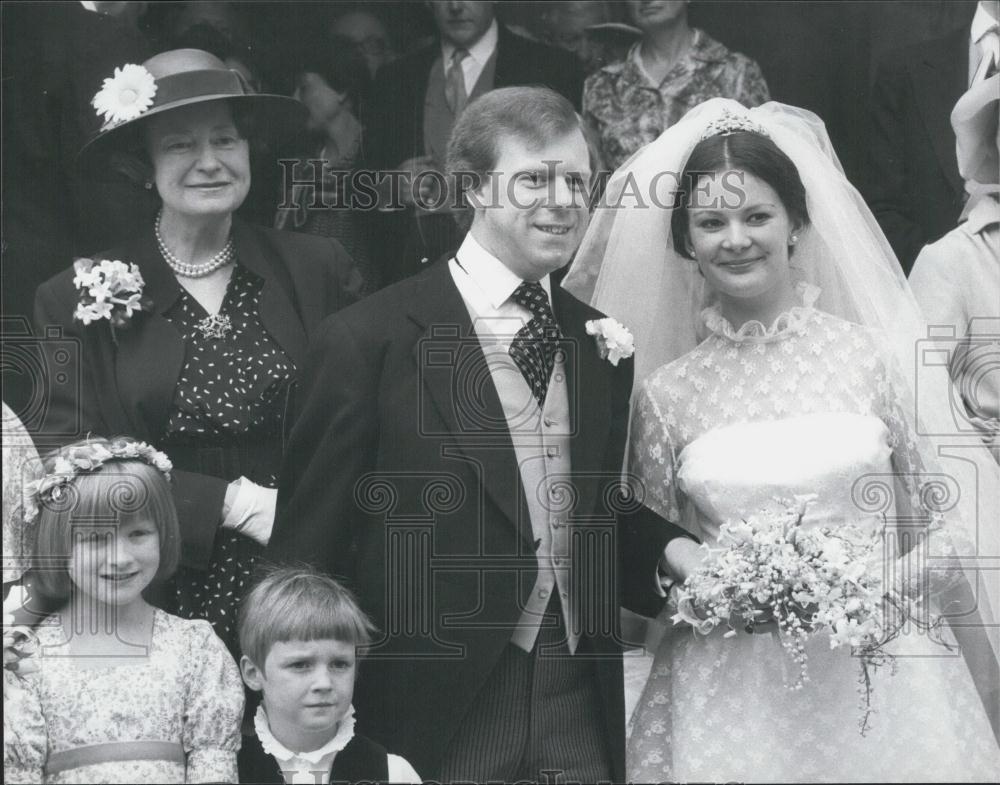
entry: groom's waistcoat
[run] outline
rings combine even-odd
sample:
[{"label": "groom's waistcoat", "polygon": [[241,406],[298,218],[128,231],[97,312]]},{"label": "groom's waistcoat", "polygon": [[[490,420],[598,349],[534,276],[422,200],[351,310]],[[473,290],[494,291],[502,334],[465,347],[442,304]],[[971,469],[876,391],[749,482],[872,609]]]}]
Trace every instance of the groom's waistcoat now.
[{"label": "groom's waistcoat", "polygon": [[570,651],[575,652],[579,639],[578,625],[573,624],[574,599],[571,592],[571,543],[568,511],[572,503],[570,447],[570,409],[565,365],[557,358],[543,406],[539,406],[523,376],[508,354],[508,345],[483,334],[480,339],[504,413],[515,450],[523,492],[530,518],[537,563],[537,578],[529,596],[520,598],[523,611],[510,642],[526,651],[531,651],[553,594],[557,594],[565,626]]}]

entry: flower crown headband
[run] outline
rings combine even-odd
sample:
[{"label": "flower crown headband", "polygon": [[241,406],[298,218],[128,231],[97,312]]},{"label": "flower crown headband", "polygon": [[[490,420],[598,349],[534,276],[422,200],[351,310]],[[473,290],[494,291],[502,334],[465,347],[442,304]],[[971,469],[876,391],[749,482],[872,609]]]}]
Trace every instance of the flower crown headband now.
[{"label": "flower crown headband", "polygon": [[167,456],[146,443],[122,439],[111,442],[93,442],[70,447],[53,460],[53,471],[25,485],[24,519],[28,524],[37,518],[44,502],[62,502],[66,488],[81,473],[96,471],[108,462],[119,460],[140,460],[161,471],[169,482],[173,465]]}]

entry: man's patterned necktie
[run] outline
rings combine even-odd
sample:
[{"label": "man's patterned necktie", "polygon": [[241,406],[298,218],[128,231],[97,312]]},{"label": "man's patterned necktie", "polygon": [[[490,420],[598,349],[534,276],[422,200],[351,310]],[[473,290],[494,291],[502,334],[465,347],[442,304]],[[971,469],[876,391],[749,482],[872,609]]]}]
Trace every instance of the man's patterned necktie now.
[{"label": "man's patterned necktie", "polygon": [[539,405],[543,406],[555,362],[555,356],[562,334],[553,314],[546,291],[538,282],[523,281],[510,297],[513,301],[526,308],[532,313],[532,319],[519,330],[511,344],[509,353],[530,387]]}]

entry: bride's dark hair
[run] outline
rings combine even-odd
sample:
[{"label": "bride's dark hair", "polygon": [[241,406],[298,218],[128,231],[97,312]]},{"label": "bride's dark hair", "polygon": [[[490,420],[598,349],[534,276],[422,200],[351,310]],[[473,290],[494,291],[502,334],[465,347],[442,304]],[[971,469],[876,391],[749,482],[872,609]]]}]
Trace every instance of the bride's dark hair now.
[{"label": "bride's dark hair", "polygon": [[702,140],[693,149],[680,180],[681,189],[671,213],[671,237],[675,251],[685,258],[694,259],[690,251],[689,217],[688,212],[693,197],[697,192],[698,179],[703,175],[734,170],[747,172],[767,183],[778,194],[794,226],[800,228],[810,224],[804,187],[795,165],[767,136],[749,131],[738,131],[732,133],[715,135]]}]

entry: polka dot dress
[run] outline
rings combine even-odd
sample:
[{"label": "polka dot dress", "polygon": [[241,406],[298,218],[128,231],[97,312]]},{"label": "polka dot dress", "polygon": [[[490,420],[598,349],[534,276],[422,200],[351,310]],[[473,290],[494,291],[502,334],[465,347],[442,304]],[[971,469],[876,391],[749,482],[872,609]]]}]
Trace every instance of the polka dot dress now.
[{"label": "polka dot dress", "polygon": [[[213,475],[230,482],[242,475],[256,483],[275,488],[281,459],[281,436],[286,394],[296,368],[264,328],[259,316],[259,303],[264,280],[236,264],[219,312],[230,318],[231,328],[224,337],[206,337],[198,325],[208,314],[200,304],[184,290],[165,316],[183,333],[186,352],[163,442],[164,450],[174,459],[176,468]],[[254,564],[263,549],[254,541],[221,526],[217,531],[208,571],[181,566],[174,579],[174,612],[183,617],[207,619],[232,652],[237,652],[236,612]]]}]

